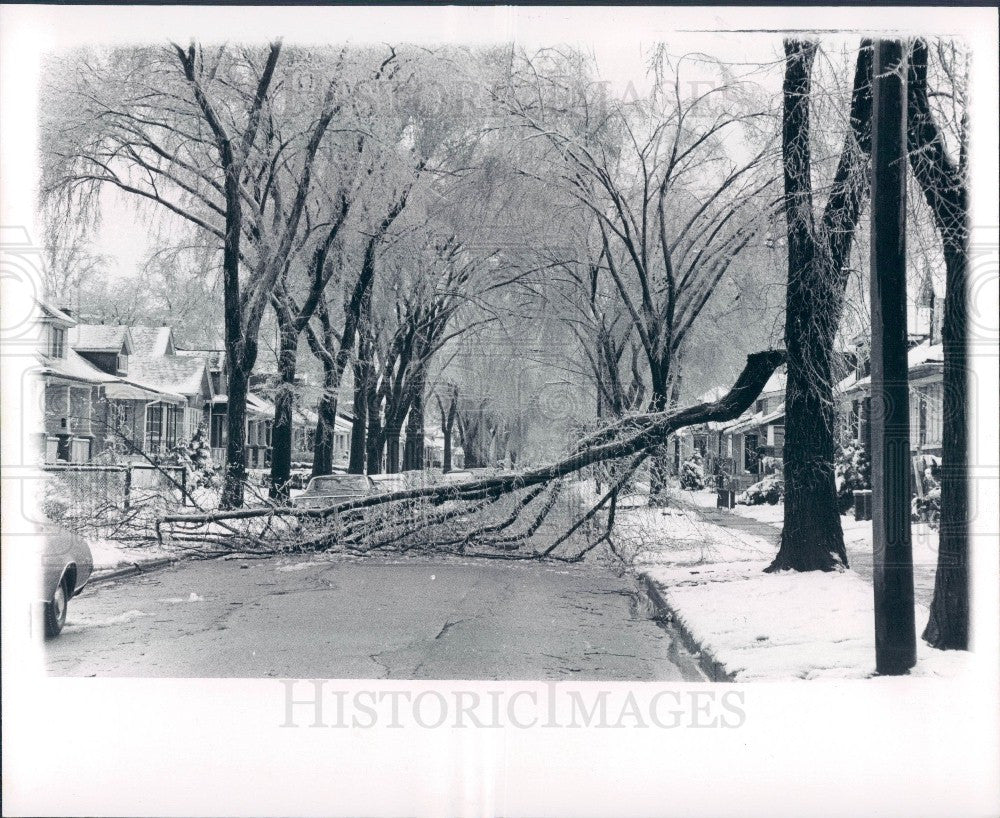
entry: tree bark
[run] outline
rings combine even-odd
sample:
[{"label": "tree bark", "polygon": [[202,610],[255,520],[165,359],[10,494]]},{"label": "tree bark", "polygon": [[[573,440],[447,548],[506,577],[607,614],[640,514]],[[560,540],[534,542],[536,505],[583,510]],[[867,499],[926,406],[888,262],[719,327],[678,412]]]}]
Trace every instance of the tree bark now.
[{"label": "tree bark", "polygon": [[348,472],[354,474],[365,474],[366,457],[367,423],[367,396],[366,392],[367,376],[367,366],[359,359],[354,365],[353,369],[354,377],[354,388],[353,414]]},{"label": "tree bark", "polygon": [[333,370],[326,372],[324,391],[319,403],[317,413],[318,417],[315,438],[312,477],[331,474],[334,461],[335,439],[334,435],[338,406],[337,390],[339,386],[339,379]]},{"label": "tree bark", "polygon": [[944,362],[940,532],[938,560],[930,617],[922,638],[938,649],[969,649],[968,485],[968,341],[967,306],[969,239],[969,211],[964,139],[958,164],[946,152],[944,139],[933,117],[928,100],[927,79],[928,48],[925,41],[918,39],[913,44],[908,71],[908,147],[912,171],[933,213],[943,244],[946,269],[946,290],[942,331]]},{"label": "tree bark", "polygon": [[407,418],[405,443],[404,444],[404,470],[420,470],[424,468],[425,450],[424,440],[425,432],[424,401],[424,374],[422,369],[412,385],[413,393]]},{"label": "tree bark", "polygon": [[394,474],[400,471],[399,443],[401,434],[401,425],[394,423],[386,427],[385,436],[385,472],[388,474]]},{"label": "tree bark", "polygon": [[289,498],[289,482],[291,474],[291,467],[296,365],[299,335],[290,325],[281,323],[279,318],[280,332],[279,352],[278,359],[279,383],[274,398],[275,409],[272,427],[271,450],[270,496],[272,500],[285,501]]},{"label": "tree bark", "polygon": [[[649,505],[656,506],[664,506],[667,502],[667,494],[668,478],[670,471],[670,454],[667,440],[663,440],[651,456],[649,468],[650,472]],[[663,367],[651,368],[651,396],[648,412],[665,412],[669,405],[669,393],[668,376]]]},{"label": "tree bark", "polygon": [[249,390],[249,369],[237,366],[235,362],[231,362],[228,367],[227,402],[227,430],[226,463],[220,506],[227,509],[243,506],[246,473],[245,452],[246,419],[246,403]]}]

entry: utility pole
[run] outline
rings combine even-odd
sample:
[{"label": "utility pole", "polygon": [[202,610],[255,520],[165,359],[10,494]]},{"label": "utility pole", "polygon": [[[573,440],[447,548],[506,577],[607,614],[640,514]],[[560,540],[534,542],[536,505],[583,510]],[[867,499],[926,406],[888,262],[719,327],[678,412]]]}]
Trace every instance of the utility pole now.
[{"label": "utility pole", "polygon": [[910,530],[910,474],[905,245],[906,211],[906,66],[903,43],[897,40],[878,40],[875,46],[873,100],[871,214],[872,414],[871,418],[876,669],[879,674],[898,675],[907,673],[916,663],[916,650],[912,550]]}]

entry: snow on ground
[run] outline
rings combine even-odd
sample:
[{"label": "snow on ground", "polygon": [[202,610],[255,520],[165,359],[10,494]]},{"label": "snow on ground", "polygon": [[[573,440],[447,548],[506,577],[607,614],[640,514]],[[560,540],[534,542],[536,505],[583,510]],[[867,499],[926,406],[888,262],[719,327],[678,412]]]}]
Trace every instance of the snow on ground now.
[{"label": "snow on ground", "polygon": [[93,558],[94,570],[109,570],[171,556],[169,552],[156,544],[133,546],[118,541],[106,539],[87,539]]},{"label": "snow on ground", "polygon": [[[636,568],[657,584],[681,627],[738,681],[804,679],[865,678],[875,674],[873,590],[870,583],[853,571],[763,574],[774,553],[774,545],[759,537],[702,520],[696,510],[644,508],[622,510],[618,524],[619,541],[631,544]],[[953,676],[965,668],[969,654],[934,650],[918,639],[918,664],[911,676]],[[871,550],[871,523],[844,518],[845,538],[853,551]],[[919,524],[914,526],[915,563],[936,554],[936,533]],[[917,604],[915,614],[918,635],[928,620],[927,607]],[[698,506],[709,506],[703,494],[696,494]]]}]

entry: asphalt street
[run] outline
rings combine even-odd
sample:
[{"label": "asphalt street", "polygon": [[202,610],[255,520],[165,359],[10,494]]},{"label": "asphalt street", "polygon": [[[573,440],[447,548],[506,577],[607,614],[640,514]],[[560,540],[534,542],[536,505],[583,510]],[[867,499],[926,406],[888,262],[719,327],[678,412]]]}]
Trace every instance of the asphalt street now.
[{"label": "asphalt street", "polygon": [[50,674],[75,676],[373,678],[406,679],[540,679],[700,681],[705,678],[670,626],[653,620],[650,605],[631,576],[620,577],[603,566],[502,562],[453,558],[375,559],[279,558],[184,562],[174,567],[89,588],[71,602],[63,635],[46,644],[46,664]]}]

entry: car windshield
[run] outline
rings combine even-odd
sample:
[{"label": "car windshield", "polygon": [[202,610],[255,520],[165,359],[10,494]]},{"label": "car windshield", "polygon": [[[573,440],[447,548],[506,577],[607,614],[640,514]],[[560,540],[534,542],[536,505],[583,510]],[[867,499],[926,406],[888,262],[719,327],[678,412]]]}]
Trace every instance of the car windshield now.
[{"label": "car windshield", "polygon": [[314,478],[309,488],[311,493],[326,494],[364,494],[368,489],[368,479],[362,475],[331,475]]}]

